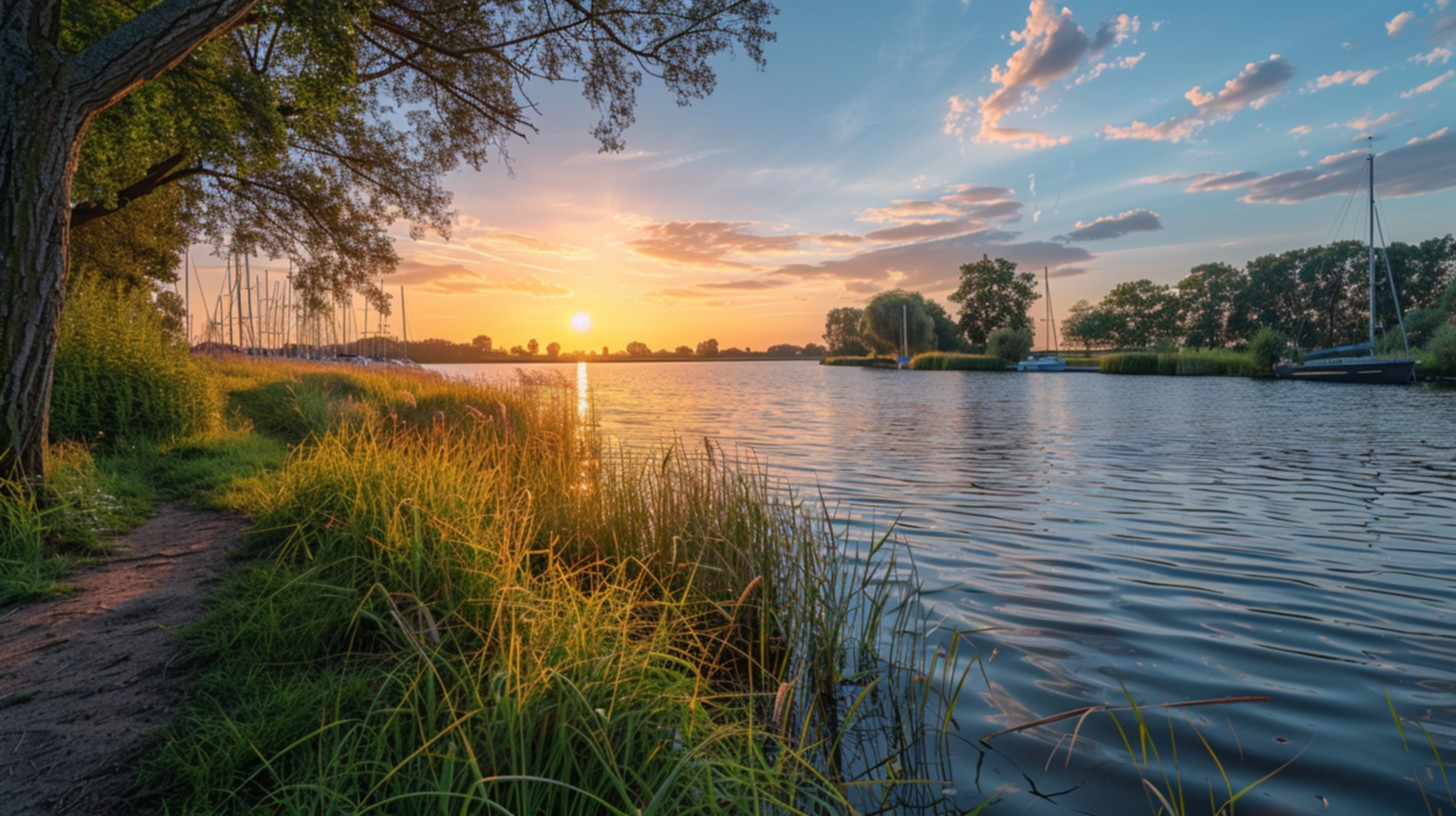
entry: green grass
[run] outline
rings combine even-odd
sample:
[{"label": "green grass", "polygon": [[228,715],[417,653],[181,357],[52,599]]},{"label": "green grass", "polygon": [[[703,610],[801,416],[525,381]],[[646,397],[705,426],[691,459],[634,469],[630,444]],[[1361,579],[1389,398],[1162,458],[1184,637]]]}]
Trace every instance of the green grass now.
[{"label": "green grass", "polygon": [[1229,376],[1248,377],[1263,376],[1267,373],[1258,367],[1252,357],[1247,354],[1227,349],[1183,349],[1175,353],[1129,352],[1105,355],[1097,358],[1096,363],[1101,373],[1177,376]]},{"label": "green grass", "polygon": [[1005,371],[1009,363],[1000,357],[950,352],[927,352],[915,356],[910,363],[911,370],[958,370],[981,371]]},{"label": "green grass", "polygon": [[[934,800],[947,771],[926,760],[944,754],[931,717],[945,717],[964,677],[923,665],[923,629],[889,588],[914,577],[888,537],[849,559],[850,542],[822,509],[807,508],[760,466],[708,445],[679,444],[651,456],[609,449],[579,417],[575,391],[538,382],[488,389],[405,372],[386,374],[334,367],[223,361],[215,373],[235,397],[235,420],[296,441],[281,470],[233,471],[204,481],[255,518],[256,528],[210,615],[187,635],[200,690],[145,763],[142,794],[173,813],[288,812],[738,813],[772,811],[836,812]],[[148,472],[179,475],[177,464],[153,464]]]}]

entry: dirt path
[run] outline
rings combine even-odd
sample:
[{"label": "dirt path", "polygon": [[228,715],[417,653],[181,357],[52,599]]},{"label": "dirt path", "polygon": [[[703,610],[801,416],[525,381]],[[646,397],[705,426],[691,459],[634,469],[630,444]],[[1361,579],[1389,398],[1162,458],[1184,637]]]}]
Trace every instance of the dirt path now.
[{"label": "dirt path", "polygon": [[79,570],[71,577],[81,590],[65,598],[31,603],[0,612],[0,810],[8,814],[107,814],[121,812],[119,798],[131,781],[134,766],[153,731],[168,722],[184,695],[184,673],[173,665],[179,656],[177,628],[198,619],[211,582],[223,571],[225,554],[238,540],[245,524],[241,518],[215,512],[164,507],[156,516],[118,541],[122,552],[102,565]]}]

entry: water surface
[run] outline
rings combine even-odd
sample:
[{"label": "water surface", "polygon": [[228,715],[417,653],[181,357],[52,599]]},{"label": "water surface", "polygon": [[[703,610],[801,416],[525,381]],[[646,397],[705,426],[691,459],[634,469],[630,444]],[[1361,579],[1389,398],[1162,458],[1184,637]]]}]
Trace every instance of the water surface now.
[{"label": "water surface", "polygon": [[[976,743],[992,731],[1089,704],[1155,703],[1266,694],[1269,702],[1145,712],[1161,752],[1142,773],[1159,783],[1174,771],[1171,738],[1192,813],[1208,812],[1210,779],[1220,803],[1229,796],[1202,740],[1218,755],[1236,790],[1293,759],[1292,763],[1238,803],[1238,813],[1414,814],[1454,809],[1431,749],[1432,740],[1456,778],[1456,393],[1425,388],[1190,378],[862,370],[792,362],[525,365],[588,380],[603,429],[633,444],[710,436],[725,446],[746,445],[794,483],[849,507],[865,531],[897,516],[930,592],[926,602],[944,637],[963,629],[988,664],[989,685],[975,674],[957,708],[956,790],[965,807],[999,791],[1004,803],[992,813],[1151,813],[1123,743],[1105,714],[1089,718],[1068,751],[1074,720]],[[513,366],[437,366],[455,376],[513,377]],[[1385,694],[1406,723],[1403,742]]]}]

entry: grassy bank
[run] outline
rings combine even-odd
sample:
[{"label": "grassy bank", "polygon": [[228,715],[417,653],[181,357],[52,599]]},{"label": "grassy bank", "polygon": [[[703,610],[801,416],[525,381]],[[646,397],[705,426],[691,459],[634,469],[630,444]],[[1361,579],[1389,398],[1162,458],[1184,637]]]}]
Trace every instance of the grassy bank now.
[{"label": "grassy bank", "polygon": [[845,542],[820,514],[809,514],[761,469],[709,447],[677,447],[646,458],[606,449],[578,414],[575,391],[543,380],[487,389],[414,373],[235,361],[217,366],[240,423],[294,447],[281,468],[232,483],[220,499],[248,511],[258,524],[211,614],[187,638],[200,670],[199,693],[146,764],[142,792],[175,812],[320,811],[587,813],[755,812],[774,809],[841,810],[848,798],[936,798],[904,777],[890,785],[890,767],[924,769],[925,734],[919,677],[955,684],[921,664],[915,621],[891,622],[884,580],[892,548],[883,544],[854,563],[840,557]]},{"label": "grassy bank", "polygon": [[1110,354],[1095,358],[1100,373],[1113,374],[1134,374],[1176,376],[1223,376],[1256,377],[1268,375],[1267,368],[1259,366],[1251,355],[1226,349],[1184,349],[1175,353],[1133,352]]},{"label": "grassy bank", "polygon": [[867,367],[895,368],[897,364],[895,359],[891,357],[868,356],[837,356],[827,357],[821,360],[821,365],[834,366]]},{"label": "grassy bank", "polygon": [[927,352],[915,356],[910,363],[911,370],[956,370],[979,371],[1005,371],[1009,363],[1001,357],[950,352]]}]

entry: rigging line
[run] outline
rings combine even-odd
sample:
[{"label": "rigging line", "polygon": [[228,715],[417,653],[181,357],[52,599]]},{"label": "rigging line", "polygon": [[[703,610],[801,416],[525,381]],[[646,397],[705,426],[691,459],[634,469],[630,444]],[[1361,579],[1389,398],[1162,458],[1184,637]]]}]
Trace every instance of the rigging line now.
[{"label": "rigging line", "polygon": [[1345,222],[1352,208],[1356,197],[1364,185],[1364,177],[1359,177],[1347,196],[1343,206],[1335,217],[1335,221],[1327,234],[1325,243],[1332,243],[1338,234],[1343,231]]}]

